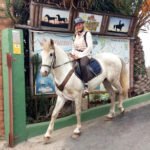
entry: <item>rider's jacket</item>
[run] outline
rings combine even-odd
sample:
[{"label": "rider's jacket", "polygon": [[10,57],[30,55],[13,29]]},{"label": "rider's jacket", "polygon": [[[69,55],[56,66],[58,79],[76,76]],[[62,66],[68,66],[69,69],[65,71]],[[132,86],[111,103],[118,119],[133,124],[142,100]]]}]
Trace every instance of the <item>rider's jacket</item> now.
[{"label": "rider's jacket", "polygon": [[[75,38],[73,44],[72,54],[78,57],[79,58],[81,58],[85,56],[90,56],[91,54],[92,48],[93,50],[93,45],[92,36],[90,32],[89,31],[87,32],[88,31],[84,31],[80,33],[77,33],[75,36]],[[86,41],[84,36],[85,35],[86,32]]]}]

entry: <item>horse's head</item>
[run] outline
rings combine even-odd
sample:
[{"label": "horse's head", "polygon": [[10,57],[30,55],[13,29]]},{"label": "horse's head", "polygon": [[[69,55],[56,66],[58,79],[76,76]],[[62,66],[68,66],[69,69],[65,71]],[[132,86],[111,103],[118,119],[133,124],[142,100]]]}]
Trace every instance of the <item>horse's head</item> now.
[{"label": "horse's head", "polygon": [[124,23],[121,25],[124,26]]},{"label": "horse's head", "polygon": [[49,73],[51,68],[53,68],[55,60],[55,49],[54,42],[51,38],[51,40],[47,40],[45,39],[40,43],[43,49],[43,51],[41,53],[42,63],[40,71],[42,75],[43,76],[47,76]]}]

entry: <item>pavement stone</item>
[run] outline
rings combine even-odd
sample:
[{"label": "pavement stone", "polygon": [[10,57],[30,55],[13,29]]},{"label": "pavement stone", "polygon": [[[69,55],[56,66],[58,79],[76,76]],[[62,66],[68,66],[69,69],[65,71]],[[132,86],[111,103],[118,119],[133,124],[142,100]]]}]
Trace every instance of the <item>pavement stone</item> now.
[{"label": "pavement stone", "polygon": [[145,103],[143,104],[137,105],[129,109],[127,109],[124,115],[117,115],[114,119],[110,121],[106,121],[104,117],[97,118],[86,122],[83,122],[82,132],[81,136],[77,139],[72,139],[71,137],[73,130],[75,127],[75,125],[58,130],[53,132],[53,138],[52,138],[50,143],[48,144],[43,144],[43,136],[39,136],[32,138],[28,139],[28,141],[21,143],[17,145],[13,148],[8,148],[6,145],[1,148],[0,146],[0,150],[11,150],[11,149],[16,150],[150,150],[150,101],[149,103]]}]

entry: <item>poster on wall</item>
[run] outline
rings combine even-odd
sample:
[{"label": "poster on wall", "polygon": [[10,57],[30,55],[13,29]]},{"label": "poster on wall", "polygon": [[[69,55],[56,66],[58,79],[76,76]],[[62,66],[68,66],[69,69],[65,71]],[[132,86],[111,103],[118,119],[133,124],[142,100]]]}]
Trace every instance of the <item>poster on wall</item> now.
[{"label": "poster on wall", "polygon": [[[128,39],[124,39],[111,37],[105,37],[97,35],[93,36],[93,45],[94,45],[92,53],[93,56],[103,52],[108,52],[113,53],[121,57],[125,62],[129,73],[130,48]],[[52,33],[44,33],[34,32],[34,52],[40,54],[42,50],[40,43],[43,39],[47,39],[48,40],[53,39],[55,43],[61,47],[67,53],[71,51],[72,47],[73,38],[71,37],[73,36],[72,34]],[[38,72],[35,81],[35,93],[36,95],[41,94],[50,94],[55,93],[55,87],[52,75],[50,73],[48,77],[43,77],[41,76],[39,70]],[[103,91],[103,87],[99,87],[101,91],[102,89]]]},{"label": "poster on wall", "polygon": [[[49,39],[53,39],[56,44],[58,45],[67,52],[71,51],[72,43],[72,34],[53,33],[46,33],[34,32],[34,53],[38,53],[40,56],[40,54],[42,50],[42,46],[41,48],[40,41],[42,41],[44,39],[51,40]],[[40,73],[40,66],[39,68],[36,76],[35,83],[35,93],[36,95],[41,94],[50,94],[55,93],[55,86],[52,75],[50,73],[48,77],[42,77]]]},{"label": "poster on wall", "polygon": [[87,29],[91,31],[91,32],[100,33],[101,26],[103,17],[102,15],[94,14],[89,13],[79,12],[78,16],[79,14],[79,18],[80,17],[85,21],[85,25]]}]

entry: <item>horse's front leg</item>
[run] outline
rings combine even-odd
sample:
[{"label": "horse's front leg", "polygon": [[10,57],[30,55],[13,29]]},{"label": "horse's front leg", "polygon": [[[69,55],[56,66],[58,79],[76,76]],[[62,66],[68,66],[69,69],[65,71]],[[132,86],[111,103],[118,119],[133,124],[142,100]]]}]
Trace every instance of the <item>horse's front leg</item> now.
[{"label": "horse's front leg", "polygon": [[44,136],[45,142],[47,142],[51,137],[52,132],[54,128],[54,123],[61,109],[64,105],[65,103],[65,99],[59,96],[58,95],[55,107],[52,114],[50,123],[46,132]]},{"label": "horse's front leg", "polygon": [[73,136],[74,138],[76,134],[77,135],[79,136],[81,133],[81,115],[80,117],[81,113],[81,105],[82,95],[79,95],[75,100],[75,107],[76,111],[77,123],[76,127],[73,132]]}]

